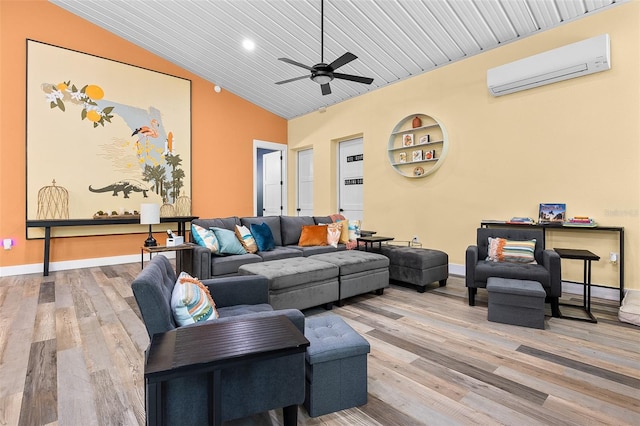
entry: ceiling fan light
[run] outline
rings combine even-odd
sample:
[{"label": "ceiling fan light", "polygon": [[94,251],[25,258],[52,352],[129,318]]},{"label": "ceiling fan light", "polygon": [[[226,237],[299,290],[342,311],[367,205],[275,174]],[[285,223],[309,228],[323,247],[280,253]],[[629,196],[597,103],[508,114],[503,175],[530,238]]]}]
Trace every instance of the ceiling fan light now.
[{"label": "ceiling fan light", "polygon": [[329,83],[332,79],[333,78],[329,75],[315,75],[311,77],[312,80],[320,85]]}]

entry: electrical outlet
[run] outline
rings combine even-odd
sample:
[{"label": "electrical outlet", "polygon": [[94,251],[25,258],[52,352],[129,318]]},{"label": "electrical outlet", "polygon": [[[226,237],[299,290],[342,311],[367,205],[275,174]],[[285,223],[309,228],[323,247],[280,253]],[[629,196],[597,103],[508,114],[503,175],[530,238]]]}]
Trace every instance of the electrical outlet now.
[{"label": "electrical outlet", "polygon": [[412,239],[412,243],[417,243],[419,242],[419,238],[418,235],[414,235]]},{"label": "electrical outlet", "polygon": [[13,240],[8,238],[7,239],[3,239],[3,246],[5,250],[10,250],[13,245]]},{"label": "electrical outlet", "polygon": [[617,263],[619,255],[617,254],[619,253],[611,252],[610,253],[610,262],[615,264],[616,263]]}]

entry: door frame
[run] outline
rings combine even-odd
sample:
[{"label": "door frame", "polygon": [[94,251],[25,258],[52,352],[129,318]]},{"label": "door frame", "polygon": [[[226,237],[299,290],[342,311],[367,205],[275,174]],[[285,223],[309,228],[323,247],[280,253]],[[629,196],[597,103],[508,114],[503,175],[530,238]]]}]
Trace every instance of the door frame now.
[{"label": "door frame", "polygon": [[266,149],[274,151],[280,151],[282,156],[281,168],[282,166],[281,174],[283,183],[282,188],[282,210],[283,214],[288,214],[287,199],[288,199],[287,180],[287,151],[288,145],[277,143],[254,139],[253,144],[252,156],[253,160],[253,195],[252,199],[254,216],[258,216],[257,207],[257,202],[258,186],[262,184],[262,176],[258,176],[257,169],[258,148]]}]

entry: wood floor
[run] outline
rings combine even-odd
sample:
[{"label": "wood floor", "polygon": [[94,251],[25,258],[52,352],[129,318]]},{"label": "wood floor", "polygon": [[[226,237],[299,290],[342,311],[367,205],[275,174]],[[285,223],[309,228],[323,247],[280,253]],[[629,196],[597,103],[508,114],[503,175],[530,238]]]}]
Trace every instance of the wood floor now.
[{"label": "wood floor", "polygon": [[[470,424],[549,425],[640,424],[640,328],[618,322],[616,302],[594,299],[592,303],[598,324],[547,317],[545,331],[487,322],[486,292],[479,289],[476,307],[468,307],[463,279],[451,276],[446,287],[434,286],[421,295],[412,288],[393,285],[380,296],[370,294],[350,299],[344,306],[328,311],[313,309],[307,315],[339,314],[372,344],[368,361],[368,405],[310,419],[304,408],[299,408],[299,425],[437,425]],[[112,267],[100,267],[52,273],[49,277],[34,275],[0,278],[0,425],[144,425],[143,352],[149,342],[129,285],[141,266],[136,263]],[[228,423],[232,425],[279,425],[282,411],[277,410]]]}]

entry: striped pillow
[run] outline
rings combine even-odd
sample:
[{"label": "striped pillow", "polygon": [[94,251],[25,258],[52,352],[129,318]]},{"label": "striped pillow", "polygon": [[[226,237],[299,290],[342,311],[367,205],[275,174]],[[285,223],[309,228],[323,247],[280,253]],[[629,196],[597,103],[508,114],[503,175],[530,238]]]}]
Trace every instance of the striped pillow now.
[{"label": "striped pillow", "polygon": [[180,326],[191,324],[198,322],[217,319],[218,315],[215,304],[206,286],[201,283],[197,278],[194,278],[185,272],[181,272],[174,287],[172,292],[171,305],[175,321]]},{"label": "striped pillow", "polygon": [[489,237],[488,240],[489,244],[487,260],[497,262],[528,263],[535,263],[534,255],[536,239],[520,241]]}]

